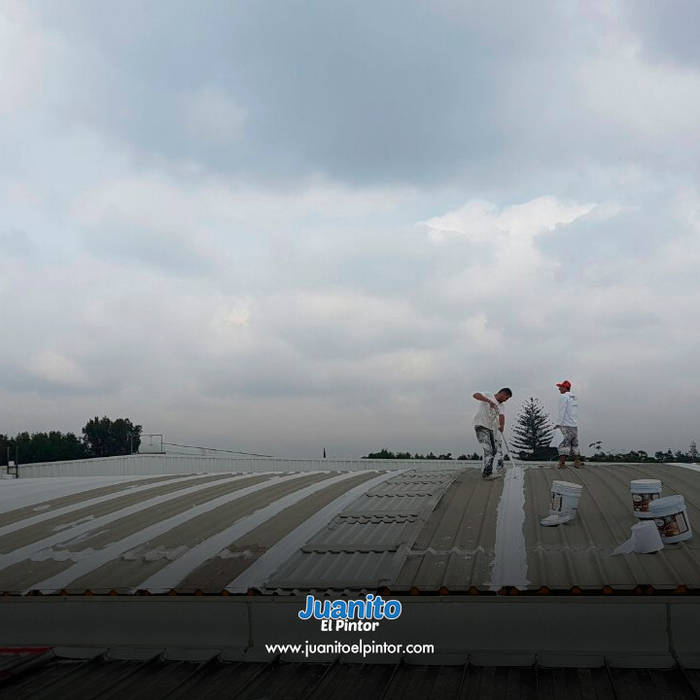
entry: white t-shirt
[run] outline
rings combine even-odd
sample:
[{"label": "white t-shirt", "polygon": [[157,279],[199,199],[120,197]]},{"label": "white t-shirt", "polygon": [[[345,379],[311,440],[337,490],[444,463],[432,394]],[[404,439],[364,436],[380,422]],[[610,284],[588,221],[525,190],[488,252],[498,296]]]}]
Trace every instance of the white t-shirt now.
[{"label": "white t-shirt", "polygon": [[569,391],[561,395],[559,399],[558,421],[558,425],[570,427],[577,427],[578,409],[577,397]]},{"label": "white t-shirt", "polygon": [[496,403],[496,408],[491,407],[490,404],[484,401],[478,401],[478,409],[473,421],[474,426],[480,426],[485,427],[495,432],[499,431],[499,417],[503,412],[500,404],[496,400],[494,394],[487,392],[479,392],[485,397]]}]

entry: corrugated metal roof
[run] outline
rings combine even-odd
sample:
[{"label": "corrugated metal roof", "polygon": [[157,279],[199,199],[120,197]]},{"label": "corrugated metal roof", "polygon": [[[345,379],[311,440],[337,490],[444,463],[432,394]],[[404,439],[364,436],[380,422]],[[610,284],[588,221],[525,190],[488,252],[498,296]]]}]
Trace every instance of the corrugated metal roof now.
[{"label": "corrugated metal roof", "polygon": [[[514,585],[531,590],[631,591],[642,586],[662,590],[700,589],[700,542],[697,538],[665,547],[659,554],[610,556],[613,549],[628,538],[634,522],[628,482],[636,478],[660,478],[666,495],[684,494],[691,523],[700,524],[700,472],[672,465],[587,465],[582,469],[557,470],[554,464],[526,464],[520,478],[483,482],[478,467],[446,463],[443,471],[324,471],[171,475],[98,481],[88,489],[62,495],[54,487],[42,498],[43,479],[36,479],[37,494],[27,495],[29,480],[4,481],[0,487],[0,592],[132,593],[137,591],[194,593],[244,592],[251,587],[266,593],[315,589],[358,590],[386,587],[396,592],[484,592]],[[566,525],[546,529],[538,523],[548,511],[552,479],[564,479],[584,485],[577,519]],[[503,562],[519,553],[503,550],[505,527],[521,531],[522,583]],[[522,509],[521,519],[504,517],[503,509]]]},{"label": "corrugated metal roof", "polygon": [[460,665],[348,664],[337,661],[325,663],[287,663],[276,660],[265,663],[226,662],[215,656],[194,661],[171,659],[157,651],[143,660],[120,659],[109,653],[95,655],[92,659],[66,658],[49,650],[41,655],[0,655],[0,697],[38,700],[60,697],[83,698],[127,698],[151,700],[195,697],[202,700],[229,697],[242,699],[281,698],[288,700],[353,700],[358,697],[400,700],[407,698],[434,700],[491,698],[497,700],[515,698],[539,700],[558,700],[562,698],[635,699],[653,697],[659,700],[678,700],[697,698],[700,691],[700,671],[678,667],[666,670],[635,668],[549,668],[538,665],[523,667],[481,666],[464,663]]},{"label": "corrugated metal roof", "polygon": [[411,546],[426,524],[438,503],[457,475],[454,471],[426,475],[418,472],[397,476],[375,487],[359,498],[287,561],[264,585],[267,589],[334,588],[374,588],[392,586]]},{"label": "corrugated metal roof", "polygon": [[472,586],[485,589],[489,580],[495,552],[496,522],[497,506],[503,490],[503,481],[482,481],[479,470],[461,470],[444,497],[433,511],[428,521],[409,551],[393,587],[402,590],[434,591],[446,588],[451,591],[466,591]]}]

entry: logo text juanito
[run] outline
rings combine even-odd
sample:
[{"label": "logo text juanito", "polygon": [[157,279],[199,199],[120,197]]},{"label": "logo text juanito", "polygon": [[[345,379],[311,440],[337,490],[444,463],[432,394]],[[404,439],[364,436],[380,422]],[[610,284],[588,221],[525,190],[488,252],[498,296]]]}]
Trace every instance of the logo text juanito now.
[{"label": "logo text juanito", "polygon": [[401,615],[402,609],[401,603],[397,600],[384,600],[380,595],[367,594],[364,600],[318,600],[312,595],[307,595],[305,601],[305,607],[298,612],[298,617],[303,620],[315,619],[321,621],[321,631],[375,631],[382,620],[392,620],[397,618]]}]

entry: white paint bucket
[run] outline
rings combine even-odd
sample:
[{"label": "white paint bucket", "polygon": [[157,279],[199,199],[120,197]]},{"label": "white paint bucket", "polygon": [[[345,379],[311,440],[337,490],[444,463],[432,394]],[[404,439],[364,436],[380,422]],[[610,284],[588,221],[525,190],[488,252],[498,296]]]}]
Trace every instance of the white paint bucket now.
[{"label": "white paint bucket", "polygon": [[653,517],[664,544],[683,541],[692,538],[692,531],[683,496],[675,495],[656,499],[650,503],[648,516]]},{"label": "white paint bucket", "polygon": [[661,481],[656,479],[638,479],[630,481],[630,489],[632,496],[633,509],[635,513],[642,512],[648,512],[651,501],[661,498],[662,486]]},{"label": "white paint bucket", "polygon": [[575,514],[583,487],[575,483],[556,480],[552,482],[550,514],[560,513]]},{"label": "white paint bucket", "polygon": [[581,485],[570,482],[556,480],[552,482],[550,506],[550,515],[540,521],[541,524],[547,526],[557,525],[568,522],[575,517],[578,506],[579,499],[583,489]]}]

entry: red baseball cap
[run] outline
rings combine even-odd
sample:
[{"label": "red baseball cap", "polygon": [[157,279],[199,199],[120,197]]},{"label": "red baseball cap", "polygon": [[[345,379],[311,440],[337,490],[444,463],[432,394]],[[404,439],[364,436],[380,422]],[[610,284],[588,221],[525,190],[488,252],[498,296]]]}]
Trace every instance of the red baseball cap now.
[{"label": "red baseball cap", "polygon": [[571,382],[567,380],[565,380],[560,383],[555,384],[558,387],[562,387],[568,389],[572,388],[571,387]]}]

